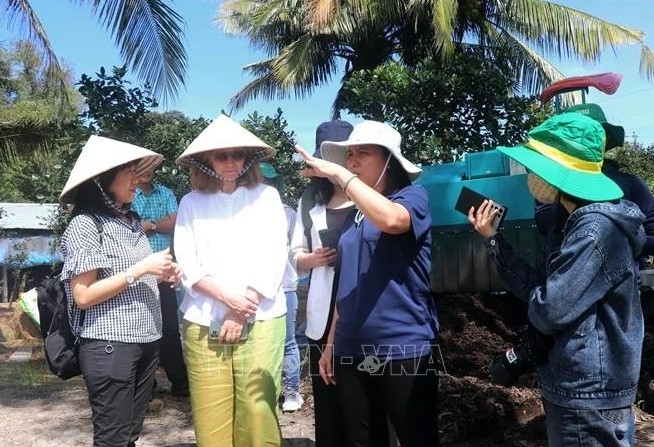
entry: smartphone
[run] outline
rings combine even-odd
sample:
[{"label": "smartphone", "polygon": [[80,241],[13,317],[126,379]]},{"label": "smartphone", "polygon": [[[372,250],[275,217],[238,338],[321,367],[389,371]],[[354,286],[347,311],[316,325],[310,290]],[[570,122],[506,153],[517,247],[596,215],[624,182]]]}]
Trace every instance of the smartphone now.
[{"label": "smartphone", "polygon": [[[461,192],[455,205],[456,210],[467,216],[470,209],[473,206],[476,211],[480,207],[484,200],[491,200],[483,195],[463,185]],[[505,216],[508,211],[507,207],[494,201],[493,202],[493,208],[498,211],[491,225],[496,229],[498,229],[502,223]]]},{"label": "smartphone", "polygon": [[340,230],[333,228],[329,229],[323,229],[318,231],[321,242],[323,247],[336,249],[337,247],[340,236]]}]

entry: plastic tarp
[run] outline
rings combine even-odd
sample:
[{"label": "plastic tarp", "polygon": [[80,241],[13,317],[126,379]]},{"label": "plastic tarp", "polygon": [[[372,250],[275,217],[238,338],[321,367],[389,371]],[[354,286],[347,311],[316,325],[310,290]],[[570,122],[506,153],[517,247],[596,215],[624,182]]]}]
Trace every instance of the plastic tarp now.
[{"label": "plastic tarp", "polygon": [[40,330],[40,323],[38,307],[37,302],[37,293],[35,287],[25,292],[20,293],[18,301],[21,308],[35,324]]}]

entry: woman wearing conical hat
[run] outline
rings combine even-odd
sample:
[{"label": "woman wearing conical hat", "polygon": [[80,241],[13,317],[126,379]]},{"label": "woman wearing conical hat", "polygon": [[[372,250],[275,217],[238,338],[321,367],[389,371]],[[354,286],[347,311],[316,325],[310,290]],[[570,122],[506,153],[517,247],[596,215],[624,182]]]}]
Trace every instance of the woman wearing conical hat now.
[{"label": "woman wearing conical hat", "polygon": [[130,144],[92,135],[85,145],[73,168],[60,197],[62,204],[73,205],[73,216],[61,239],[61,250],[64,261],[61,277],[68,297],[73,297],[68,303],[71,328],[80,338],[79,359],[91,406],[94,431],[94,446],[134,446],[139,436],[154,383],[161,332],[161,313],[157,281],[165,280],[177,282],[178,271],[168,250],[152,253],[139,219],[129,208],[135,193],[138,176],[161,163],[163,157],[159,154]]},{"label": "woman wearing conical hat", "polygon": [[193,190],[180,200],[175,231],[175,254],[184,272],[185,293],[181,307],[184,317],[184,350],[189,378],[193,422],[198,446],[280,446],[281,440],[277,411],[286,328],[285,324],[286,302],[282,284],[287,258],[286,219],[281,199],[275,188],[263,184],[258,161],[275,155],[273,149],[227,116],[221,115],[208,126],[177,159],[177,164],[189,167]]}]

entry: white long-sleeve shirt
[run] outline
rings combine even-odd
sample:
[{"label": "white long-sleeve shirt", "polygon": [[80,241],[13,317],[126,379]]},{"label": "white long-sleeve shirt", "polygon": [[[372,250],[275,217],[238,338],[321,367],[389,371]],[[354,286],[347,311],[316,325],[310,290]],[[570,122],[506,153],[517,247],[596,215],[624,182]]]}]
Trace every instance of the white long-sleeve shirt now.
[{"label": "white long-sleeve shirt", "polygon": [[193,289],[193,285],[205,277],[210,277],[227,290],[242,295],[248,286],[259,292],[263,297],[256,315],[256,320],[265,320],[285,315],[286,305],[282,284],[287,256],[286,216],[278,193],[274,188],[261,184],[253,188],[238,187],[232,194],[192,191],[183,197],[179,205],[174,236],[175,255],[184,274],[183,283],[185,290],[184,298],[180,307],[186,320],[208,327],[212,320],[221,321],[229,309],[214,297],[205,295]]},{"label": "white long-sleeve shirt", "polygon": [[297,289],[298,278],[295,259],[290,249],[290,245],[292,239],[296,221],[296,211],[291,207],[284,205],[287,222],[287,244],[288,254],[286,263],[286,267],[282,284],[283,288],[285,292],[296,291]]},{"label": "white long-sleeve shirt", "polygon": [[[299,276],[312,275],[308,293],[306,311],[306,320],[307,324],[305,334],[313,340],[319,340],[325,333],[329,314],[334,273],[334,268],[330,266],[318,266],[309,271],[297,270]],[[313,224],[310,232],[312,249],[322,246],[318,231],[327,228],[326,206],[321,204],[315,204],[309,212]],[[309,252],[309,244],[305,233],[302,219],[297,217],[291,243],[291,253],[296,263],[300,254]],[[301,216],[303,203],[300,199],[296,215]]]}]

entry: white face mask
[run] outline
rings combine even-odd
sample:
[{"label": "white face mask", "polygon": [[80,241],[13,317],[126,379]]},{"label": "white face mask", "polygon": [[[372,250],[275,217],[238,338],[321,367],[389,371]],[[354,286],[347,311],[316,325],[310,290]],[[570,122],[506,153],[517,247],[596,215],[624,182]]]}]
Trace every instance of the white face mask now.
[{"label": "white face mask", "polygon": [[545,204],[550,204],[557,201],[559,190],[542,179],[533,173],[529,173],[527,178],[528,188],[530,192],[538,202]]}]

